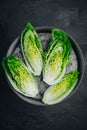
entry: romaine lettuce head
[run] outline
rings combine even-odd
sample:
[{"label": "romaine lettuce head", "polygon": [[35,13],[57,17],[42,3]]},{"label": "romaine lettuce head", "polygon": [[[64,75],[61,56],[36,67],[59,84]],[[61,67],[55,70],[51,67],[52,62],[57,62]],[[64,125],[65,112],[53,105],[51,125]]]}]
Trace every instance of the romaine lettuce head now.
[{"label": "romaine lettuce head", "polygon": [[[53,40],[51,42],[50,47],[46,55],[46,59],[45,64],[43,70],[43,81],[50,85],[57,83],[61,80],[64,75],[66,70],[66,66],[70,59],[71,45],[69,40],[66,34],[60,30],[53,30],[52,33]],[[59,35],[55,34],[57,35],[53,35],[57,32],[58,34]]]},{"label": "romaine lettuce head", "polygon": [[31,97],[35,97],[38,93],[38,89],[37,85],[36,80],[33,74],[30,72],[29,71],[24,64],[19,58],[13,56],[9,56],[5,58],[3,58],[2,64],[5,72],[10,82],[16,90],[17,91],[27,96]]},{"label": "romaine lettuce head", "polygon": [[67,96],[70,94],[74,87],[77,82],[78,78],[78,71],[76,70],[72,71],[71,73],[64,75],[63,79],[58,83],[49,87],[45,92],[42,100],[45,104],[51,104],[49,105],[54,104],[55,104],[61,101]]},{"label": "romaine lettuce head", "polygon": [[43,52],[41,43],[39,37],[33,27],[29,22],[24,29],[21,35],[21,45],[22,51],[26,64],[27,65],[29,70],[35,75],[39,75],[41,74],[42,66],[43,68],[42,54]]}]

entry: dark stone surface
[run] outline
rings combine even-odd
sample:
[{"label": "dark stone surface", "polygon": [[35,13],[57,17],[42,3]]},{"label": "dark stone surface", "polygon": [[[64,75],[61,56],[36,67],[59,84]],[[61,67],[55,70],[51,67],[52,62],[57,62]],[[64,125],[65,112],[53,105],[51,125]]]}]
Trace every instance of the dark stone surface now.
[{"label": "dark stone surface", "polygon": [[[9,46],[12,42],[21,32],[24,26],[28,21],[30,22],[35,26],[54,26],[62,29],[73,36],[76,40],[81,48],[83,52],[85,60],[85,68],[87,67],[87,1],[85,0],[25,0],[27,1],[21,0],[7,0],[9,1],[4,0],[0,0],[0,62],[5,55]],[[87,69],[85,69],[85,73],[82,83],[79,88],[75,93],[75,94],[68,99],[68,100],[63,103],[47,107],[34,106],[23,101],[13,93],[13,92],[10,88],[7,82],[3,71],[1,65],[0,66],[0,130],[42,130],[40,129],[47,130],[51,129],[58,130],[67,130],[83,130],[81,129],[87,130]]]}]

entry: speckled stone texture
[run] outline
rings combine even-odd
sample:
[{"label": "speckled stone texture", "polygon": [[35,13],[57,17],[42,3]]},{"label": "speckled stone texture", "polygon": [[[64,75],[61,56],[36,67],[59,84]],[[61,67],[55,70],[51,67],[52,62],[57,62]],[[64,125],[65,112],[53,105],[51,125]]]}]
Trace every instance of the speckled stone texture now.
[{"label": "speckled stone texture", "polygon": [[[85,68],[87,68],[87,1],[85,0],[24,0],[7,0],[0,0],[0,63],[1,61],[4,56],[5,56],[8,49],[13,40],[20,34],[24,26],[28,21],[30,22],[35,26],[54,26],[62,29],[66,32],[73,36],[78,43],[81,48],[84,55],[85,61]],[[66,101],[62,103],[55,105],[46,107],[42,107],[29,104],[20,99],[18,96],[16,96],[10,88],[5,77],[4,73],[0,64],[0,130],[84,130],[82,129],[87,130],[87,69],[85,69],[85,72],[84,77],[82,83],[77,91]]]}]

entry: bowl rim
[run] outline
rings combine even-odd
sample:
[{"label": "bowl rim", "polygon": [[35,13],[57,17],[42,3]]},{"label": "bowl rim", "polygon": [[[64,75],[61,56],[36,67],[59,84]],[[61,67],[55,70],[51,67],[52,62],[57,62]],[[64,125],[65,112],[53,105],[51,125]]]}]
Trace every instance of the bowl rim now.
[{"label": "bowl rim", "polygon": [[[74,88],[70,94],[61,101],[57,103],[58,104],[63,103],[64,102],[72,96],[77,90],[80,86],[82,82],[84,74],[85,68],[85,63],[83,54],[81,49],[79,45],[75,39],[69,34],[64,31],[67,35],[73,42],[75,46],[77,51],[78,51],[78,54],[80,57],[81,62],[80,60],[82,72],[82,74],[80,75],[80,79],[76,84]],[[31,100],[27,99],[29,98],[17,92],[13,87],[9,81],[7,77],[6,77],[8,82],[9,82],[11,88],[14,92],[14,93],[20,97],[20,98],[29,103],[34,105],[41,106],[51,106],[51,105],[45,104],[40,102],[40,104],[33,103],[32,104],[32,99],[34,103],[35,101],[31,98],[30,97]],[[57,27],[47,26],[38,26],[40,27],[35,27],[36,32],[39,33],[47,33],[45,32],[51,33],[52,29],[59,29],[63,31],[63,30]],[[17,44],[18,41],[20,37],[19,36],[15,38],[9,47],[7,52],[6,55],[7,56],[9,56],[11,54],[12,50]],[[78,57],[77,54],[76,52],[76,56]],[[57,104],[52,104],[52,105],[56,105]],[[76,59],[78,60],[78,58]]]}]

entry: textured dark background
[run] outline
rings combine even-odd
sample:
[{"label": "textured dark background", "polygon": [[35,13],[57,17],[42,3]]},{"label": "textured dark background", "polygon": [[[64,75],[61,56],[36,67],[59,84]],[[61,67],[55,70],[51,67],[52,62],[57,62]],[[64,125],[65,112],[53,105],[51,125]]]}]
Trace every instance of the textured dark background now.
[{"label": "textured dark background", "polygon": [[[28,21],[30,22],[35,26],[54,26],[62,29],[73,36],[76,40],[81,48],[83,52],[85,60],[85,67],[87,68],[87,1],[85,0],[13,0],[0,0],[0,62],[5,55],[8,49],[8,48],[14,39],[19,35],[22,30],[24,26]],[[81,85],[74,95],[69,98],[68,100],[63,103],[47,107],[34,106],[23,101],[13,93],[8,84],[1,66],[0,67],[0,120],[0,130],[42,130],[40,129],[47,130],[79,130],[83,130],[81,129],[87,130],[87,70],[86,68],[84,78]]]}]

